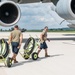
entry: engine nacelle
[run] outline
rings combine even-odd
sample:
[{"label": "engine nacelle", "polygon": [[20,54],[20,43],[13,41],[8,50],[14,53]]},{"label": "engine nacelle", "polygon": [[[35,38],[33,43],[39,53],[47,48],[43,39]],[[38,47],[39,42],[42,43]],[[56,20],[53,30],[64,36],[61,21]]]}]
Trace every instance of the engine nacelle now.
[{"label": "engine nacelle", "polygon": [[0,3],[0,25],[5,26],[11,26],[18,22],[20,18],[20,9],[18,5],[12,1],[4,1]]},{"label": "engine nacelle", "polygon": [[61,17],[67,20],[75,20],[75,0],[59,0],[56,6],[56,11],[60,17]]}]

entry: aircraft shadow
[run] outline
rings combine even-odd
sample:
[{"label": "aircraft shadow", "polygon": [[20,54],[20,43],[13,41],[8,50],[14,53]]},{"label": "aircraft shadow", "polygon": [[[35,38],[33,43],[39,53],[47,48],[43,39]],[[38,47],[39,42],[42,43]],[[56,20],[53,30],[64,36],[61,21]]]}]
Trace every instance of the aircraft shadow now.
[{"label": "aircraft shadow", "polygon": [[[62,38],[64,37],[60,38],[57,38],[59,37],[54,38],[52,37],[53,38],[49,38],[47,39],[54,40],[60,40],[58,41],[63,40],[74,40],[75,42],[75,37],[68,36],[69,35],[65,35],[63,36],[67,36],[69,37]],[[29,38],[24,38],[22,42],[22,43],[26,43],[26,42],[28,39]],[[37,38],[33,38],[37,41],[39,39]],[[8,41],[8,39],[4,39],[7,41]]]},{"label": "aircraft shadow", "polygon": [[75,36],[75,34],[62,34],[65,36]]}]

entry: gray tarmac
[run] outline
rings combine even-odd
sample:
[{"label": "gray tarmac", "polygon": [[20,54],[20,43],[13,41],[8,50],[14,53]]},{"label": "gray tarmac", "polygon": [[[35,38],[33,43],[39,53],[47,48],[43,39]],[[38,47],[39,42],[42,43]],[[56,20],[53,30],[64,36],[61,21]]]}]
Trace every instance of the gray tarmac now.
[{"label": "gray tarmac", "polygon": [[[75,33],[48,33],[48,38],[52,39],[51,40],[49,43],[47,40],[48,50],[48,54],[51,56],[46,58],[44,52],[44,51],[43,49],[39,55],[40,59],[39,57],[36,61],[32,60],[32,58],[30,58],[27,60],[23,59],[21,55],[19,54],[18,53],[17,60],[20,62],[16,64],[12,64],[11,68],[5,67],[4,63],[0,63],[0,74],[3,75],[75,75]],[[35,33],[37,32],[32,33],[34,32],[27,32],[23,33],[23,39],[24,37],[23,41],[22,46],[20,50],[21,53],[23,51],[23,47],[28,37],[29,38],[31,36],[35,38],[36,39],[38,39],[40,34],[39,32]],[[1,33],[0,34],[0,39],[3,38],[5,38],[7,40],[9,37],[10,33],[9,32],[3,33],[5,32]],[[12,54],[9,55],[12,56]]]}]

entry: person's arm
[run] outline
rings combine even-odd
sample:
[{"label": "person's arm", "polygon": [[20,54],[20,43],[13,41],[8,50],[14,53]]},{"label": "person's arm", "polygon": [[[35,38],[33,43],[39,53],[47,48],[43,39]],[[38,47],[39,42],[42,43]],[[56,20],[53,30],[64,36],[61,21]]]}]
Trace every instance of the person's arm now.
[{"label": "person's arm", "polygon": [[50,43],[50,39],[48,38],[47,39]]},{"label": "person's arm", "polygon": [[9,37],[8,44],[10,44],[12,40],[12,32]]},{"label": "person's arm", "polygon": [[19,45],[21,46],[23,39],[23,34],[20,35],[20,40]]},{"label": "person's arm", "polygon": [[44,35],[42,33],[40,36],[40,40],[44,40]]}]

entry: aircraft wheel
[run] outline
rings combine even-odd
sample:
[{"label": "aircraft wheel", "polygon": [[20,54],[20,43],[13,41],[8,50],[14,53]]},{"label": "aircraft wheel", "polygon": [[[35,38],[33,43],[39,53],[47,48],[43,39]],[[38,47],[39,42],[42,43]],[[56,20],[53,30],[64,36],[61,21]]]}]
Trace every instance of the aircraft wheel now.
[{"label": "aircraft wheel", "polygon": [[28,55],[24,55],[24,59],[27,59],[25,60],[29,59],[29,56]]},{"label": "aircraft wheel", "polygon": [[29,55],[33,52],[35,44],[35,39],[33,38],[28,38],[28,39],[25,44],[24,47],[24,55],[25,53]]},{"label": "aircraft wheel", "polygon": [[5,39],[1,39],[0,42],[1,50],[0,50],[2,54],[2,57],[1,55],[0,58],[1,60],[3,55],[3,58],[6,58],[8,56],[9,52],[9,46],[7,42],[6,43]]},{"label": "aircraft wheel", "polygon": [[35,51],[32,55],[32,59],[35,60],[39,59],[38,58],[38,55]]},{"label": "aircraft wheel", "polygon": [[11,67],[12,63],[12,61],[10,57],[8,57],[7,60],[7,67]]}]

